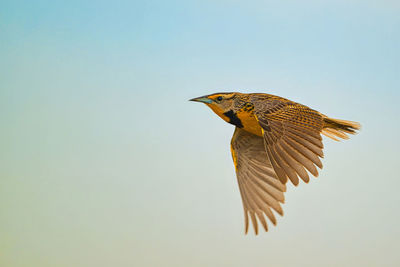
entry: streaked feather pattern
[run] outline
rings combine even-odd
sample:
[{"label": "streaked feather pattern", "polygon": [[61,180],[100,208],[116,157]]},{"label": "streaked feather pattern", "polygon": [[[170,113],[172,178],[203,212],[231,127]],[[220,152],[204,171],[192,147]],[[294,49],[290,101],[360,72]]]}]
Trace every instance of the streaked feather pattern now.
[{"label": "streaked feather pattern", "polygon": [[321,133],[333,140],[348,139],[348,134],[355,134],[360,128],[360,124],[356,122],[334,119],[308,107],[281,97],[268,94],[218,93],[197,98],[191,100],[205,103],[218,115],[227,122],[236,126],[231,142],[231,149],[244,210],[245,220],[245,232],[247,233],[249,226],[249,218],[257,235],[259,228],[259,222],[266,232],[268,228],[267,217],[274,225],[278,222],[272,210],[283,216],[283,211],[281,205],[284,201],[285,184],[289,180],[295,185],[299,184],[300,179],[307,183],[310,179],[309,174],[318,177],[318,169],[323,167],[321,160],[324,156]]}]

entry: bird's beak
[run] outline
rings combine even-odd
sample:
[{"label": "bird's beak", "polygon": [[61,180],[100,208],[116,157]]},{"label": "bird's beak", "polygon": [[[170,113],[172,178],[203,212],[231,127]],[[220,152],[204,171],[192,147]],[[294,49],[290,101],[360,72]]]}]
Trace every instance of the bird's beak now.
[{"label": "bird's beak", "polygon": [[190,101],[201,102],[203,103],[210,104],[214,101],[205,96],[201,96],[203,97],[199,97],[188,100]]}]

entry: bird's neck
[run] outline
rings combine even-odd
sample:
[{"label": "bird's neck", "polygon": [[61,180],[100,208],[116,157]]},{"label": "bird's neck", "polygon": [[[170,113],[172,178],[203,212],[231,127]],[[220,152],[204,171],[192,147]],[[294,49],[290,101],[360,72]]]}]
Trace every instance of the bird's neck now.
[{"label": "bird's neck", "polygon": [[210,105],[210,108],[220,117],[227,122],[245,130],[258,136],[262,136],[262,130],[254,114],[252,106],[248,105],[245,105],[240,109],[236,111],[232,110],[226,111],[225,112],[217,107]]}]

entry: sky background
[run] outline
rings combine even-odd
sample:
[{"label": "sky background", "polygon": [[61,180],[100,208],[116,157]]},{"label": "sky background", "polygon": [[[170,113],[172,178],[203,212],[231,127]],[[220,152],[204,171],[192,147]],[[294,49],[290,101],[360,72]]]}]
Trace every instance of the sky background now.
[{"label": "sky background", "polygon": [[[400,53],[400,1],[216,1],[0,1],[0,265],[10,267],[97,266],[399,266],[400,213],[399,141]],[[325,141],[324,168],[319,177],[297,187],[289,186],[284,207],[285,216],[267,233],[245,235],[242,205],[229,149],[233,126],[224,122],[203,105],[186,101],[191,98],[220,91],[261,92],[279,95],[312,107],[332,117],[362,122],[362,132],[345,142]]]}]

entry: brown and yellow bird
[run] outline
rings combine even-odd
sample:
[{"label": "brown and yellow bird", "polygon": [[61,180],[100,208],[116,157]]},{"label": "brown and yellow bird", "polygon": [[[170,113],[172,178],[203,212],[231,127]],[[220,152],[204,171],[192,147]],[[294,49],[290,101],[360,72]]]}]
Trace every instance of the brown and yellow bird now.
[{"label": "brown and yellow bird", "polygon": [[258,93],[245,94],[233,92],[234,93],[217,93],[196,98],[190,100],[204,103],[209,107],[219,116],[226,121],[236,126],[231,142],[231,151],[243,204],[245,221],[245,233],[248,232],[249,221],[248,217],[250,216],[255,233],[258,234],[258,220],[267,232],[268,228],[265,216],[276,226],[276,219],[272,209],[282,216],[283,212],[280,203],[284,203],[284,193],[286,189],[286,183],[289,179],[294,185],[298,185],[300,177],[306,184],[309,180],[308,172],[317,177],[318,173],[317,167],[322,168],[323,146],[321,133],[335,140],[348,139],[348,134],[355,134],[360,128],[360,123],[330,118],[323,114],[308,107],[281,97],[268,94]]}]

